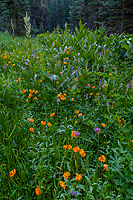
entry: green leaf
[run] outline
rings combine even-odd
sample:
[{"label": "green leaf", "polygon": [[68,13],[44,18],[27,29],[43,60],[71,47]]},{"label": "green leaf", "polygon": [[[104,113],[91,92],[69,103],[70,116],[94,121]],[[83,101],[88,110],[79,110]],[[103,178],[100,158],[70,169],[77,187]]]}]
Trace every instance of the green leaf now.
[{"label": "green leaf", "polygon": [[121,44],[121,48],[127,49],[126,50],[131,52],[131,50],[127,44]]},{"label": "green leaf", "polygon": [[68,162],[67,161],[67,166],[69,173],[71,170],[71,168]]},{"label": "green leaf", "polygon": [[89,177],[85,176],[86,179],[89,184],[92,185],[92,183]]}]

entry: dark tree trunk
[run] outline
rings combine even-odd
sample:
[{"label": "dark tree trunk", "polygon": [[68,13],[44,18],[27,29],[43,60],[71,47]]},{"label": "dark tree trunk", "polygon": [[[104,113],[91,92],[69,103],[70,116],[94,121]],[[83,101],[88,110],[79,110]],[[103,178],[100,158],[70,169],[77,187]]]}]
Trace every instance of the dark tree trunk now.
[{"label": "dark tree trunk", "polygon": [[56,25],[58,25],[58,0],[56,0]]},{"label": "dark tree trunk", "polygon": [[124,24],[125,12],[124,8],[125,9],[126,0],[123,2],[123,5],[122,16],[121,29],[121,35],[123,33],[124,29]]},{"label": "dark tree trunk", "polygon": [[14,0],[14,4],[15,12],[15,22],[16,32],[17,36],[19,33],[19,29],[18,16],[18,10],[16,4],[16,0]]}]

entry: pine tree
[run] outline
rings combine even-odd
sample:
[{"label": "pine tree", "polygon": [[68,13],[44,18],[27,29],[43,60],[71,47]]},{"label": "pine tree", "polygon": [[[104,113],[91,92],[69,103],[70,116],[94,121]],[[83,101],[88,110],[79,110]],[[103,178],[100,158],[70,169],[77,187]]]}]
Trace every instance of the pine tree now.
[{"label": "pine tree", "polygon": [[7,31],[11,32],[11,18],[12,20],[14,25],[15,33],[16,34],[18,35],[24,33],[24,26],[23,17],[24,17],[26,12],[29,12],[29,4],[28,0],[2,0],[1,17],[2,24],[1,22],[2,31],[3,30],[9,30]]},{"label": "pine tree", "polygon": [[75,26],[78,27],[79,25],[80,18],[82,21],[84,14],[84,0],[75,0],[74,2],[74,0],[70,3],[72,4],[68,7],[70,8],[69,15],[70,24],[69,25],[71,30],[73,31],[75,30]]}]

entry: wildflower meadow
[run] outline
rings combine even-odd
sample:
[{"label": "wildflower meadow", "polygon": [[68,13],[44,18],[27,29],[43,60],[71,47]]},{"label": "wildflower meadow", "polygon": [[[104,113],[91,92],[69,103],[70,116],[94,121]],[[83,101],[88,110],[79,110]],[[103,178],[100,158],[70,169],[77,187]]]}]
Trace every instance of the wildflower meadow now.
[{"label": "wildflower meadow", "polygon": [[122,35],[112,34],[106,36],[106,29],[104,28],[93,31],[84,28],[82,22],[73,34],[66,26],[65,30],[60,32],[57,27],[52,34],[48,32],[38,35],[36,38],[30,37],[30,33],[27,37],[16,37],[7,33],[0,33],[0,199],[19,200],[57,200],[106,200],[129,200],[133,199],[133,35],[123,33]]}]

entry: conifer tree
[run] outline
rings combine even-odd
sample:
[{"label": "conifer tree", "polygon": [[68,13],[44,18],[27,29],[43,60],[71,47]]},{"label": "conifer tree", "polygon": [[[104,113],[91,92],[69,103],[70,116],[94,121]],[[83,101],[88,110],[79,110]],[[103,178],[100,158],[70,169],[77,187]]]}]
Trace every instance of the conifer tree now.
[{"label": "conifer tree", "polygon": [[11,18],[12,20],[14,25],[15,33],[16,34],[18,35],[24,33],[24,28],[23,17],[24,17],[26,12],[30,13],[29,12],[29,4],[27,0],[2,0],[1,6],[1,17],[2,25],[1,23],[2,30],[9,30],[7,31],[11,32]]}]

